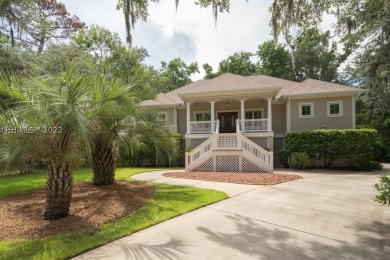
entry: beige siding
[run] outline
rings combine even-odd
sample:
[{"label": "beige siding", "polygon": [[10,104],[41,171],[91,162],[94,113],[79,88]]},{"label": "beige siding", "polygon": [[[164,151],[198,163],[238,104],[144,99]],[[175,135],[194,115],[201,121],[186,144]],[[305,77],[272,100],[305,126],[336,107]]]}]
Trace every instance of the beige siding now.
[{"label": "beige siding", "polygon": [[187,131],[187,122],[186,113],[186,109],[178,109],[177,111],[177,115],[178,131],[182,136],[183,139]]},{"label": "beige siding", "polygon": [[[327,129],[345,129],[352,128],[352,97],[337,97],[333,98],[316,98],[291,100],[291,131],[300,131],[316,129],[321,129],[324,127]],[[328,117],[327,112],[327,101],[343,101],[343,116],[339,117]],[[309,103],[314,102],[314,118],[299,118],[299,103]]]},{"label": "beige siding", "polygon": [[174,123],[174,110],[173,108],[171,109],[159,109],[160,112],[167,113],[168,124],[171,125],[175,124]]},{"label": "beige siding", "polygon": [[274,133],[286,133],[286,104],[273,104],[272,107],[272,129]]},{"label": "beige siding", "polygon": [[272,147],[269,147],[269,141],[267,137],[250,137],[249,139],[258,145],[264,148],[270,149]]},{"label": "beige siding", "polygon": [[195,148],[201,144],[208,139],[206,139],[206,138],[204,139],[191,139],[190,142],[192,144],[188,145],[187,143],[187,147],[189,146]]}]

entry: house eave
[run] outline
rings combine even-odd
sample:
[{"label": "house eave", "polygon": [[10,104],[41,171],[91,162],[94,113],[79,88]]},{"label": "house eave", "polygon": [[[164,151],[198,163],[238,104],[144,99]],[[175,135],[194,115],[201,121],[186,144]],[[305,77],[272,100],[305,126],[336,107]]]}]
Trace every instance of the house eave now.
[{"label": "house eave", "polygon": [[339,91],[314,93],[291,94],[281,96],[281,100],[289,99],[287,98],[293,99],[312,98],[321,98],[332,97],[351,96],[357,96],[364,91],[360,89],[356,89],[356,90],[343,91]]},{"label": "house eave", "polygon": [[185,107],[183,103],[178,103],[174,104],[163,104],[147,105],[140,105],[140,107],[144,107],[157,108],[178,108]]}]

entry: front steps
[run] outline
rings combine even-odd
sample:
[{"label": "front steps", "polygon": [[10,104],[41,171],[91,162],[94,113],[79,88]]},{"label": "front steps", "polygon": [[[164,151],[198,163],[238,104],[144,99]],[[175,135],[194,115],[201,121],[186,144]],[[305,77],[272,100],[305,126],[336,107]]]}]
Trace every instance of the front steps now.
[{"label": "front steps", "polygon": [[208,172],[228,172],[269,173],[273,173],[273,152],[269,152],[256,144],[244,136],[240,133],[232,134],[218,134],[216,133],[196,148],[191,152],[186,154],[185,169],[187,171]]}]

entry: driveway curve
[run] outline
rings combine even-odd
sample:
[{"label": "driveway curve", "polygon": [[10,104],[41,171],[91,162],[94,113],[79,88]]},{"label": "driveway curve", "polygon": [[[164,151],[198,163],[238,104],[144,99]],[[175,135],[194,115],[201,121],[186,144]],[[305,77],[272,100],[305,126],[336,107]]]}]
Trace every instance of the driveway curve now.
[{"label": "driveway curve", "polygon": [[164,171],[143,173],[133,176],[134,179],[220,190],[226,192],[230,198],[174,218],[108,244],[79,256],[74,259],[390,259],[390,208],[376,203],[371,199],[376,193],[373,186],[383,172],[365,173],[330,174],[312,173],[298,173],[304,179],[269,186],[234,184],[162,177]]}]

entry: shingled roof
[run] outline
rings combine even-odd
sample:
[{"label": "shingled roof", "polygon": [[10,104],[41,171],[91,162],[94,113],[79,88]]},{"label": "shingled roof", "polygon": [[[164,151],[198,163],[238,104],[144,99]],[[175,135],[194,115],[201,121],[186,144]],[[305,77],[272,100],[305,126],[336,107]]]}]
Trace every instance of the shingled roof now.
[{"label": "shingled roof", "polygon": [[208,80],[202,79],[166,93],[161,93],[156,96],[154,100],[146,100],[141,102],[140,106],[153,106],[176,105],[184,104],[184,101],[178,96],[181,95],[208,92],[220,92],[232,90],[239,90],[265,88],[275,89],[280,88],[275,97],[275,99],[279,100],[284,97],[299,95],[310,95],[340,92],[358,92],[362,90],[356,88],[344,85],[317,80],[311,79],[307,79],[301,83],[264,75],[248,76],[247,77],[233,74],[231,73],[226,73],[215,78]]},{"label": "shingled roof", "polygon": [[257,80],[282,87],[282,88],[277,94],[275,98],[278,99],[301,83],[293,81],[278,78],[270,76],[264,75],[257,75],[255,76],[249,76],[248,78],[254,79]]},{"label": "shingled roof", "polygon": [[254,89],[267,88],[274,88],[279,86],[271,84],[257,80],[247,77],[230,73],[225,73],[225,74],[203,82],[191,88],[184,90],[186,91],[181,91],[181,94],[197,93],[208,92],[214,92],[234,90]]},{"label": "shingled roof", "polygon": [[311,94],[315,95],[316,94],[332,93],[341,92],[357,92],[361,91],[360,89],[340,84],[328,82],[312,79],[306,79],[306,80],[296,86],[285,93],[283,95],[287,96]]}]

